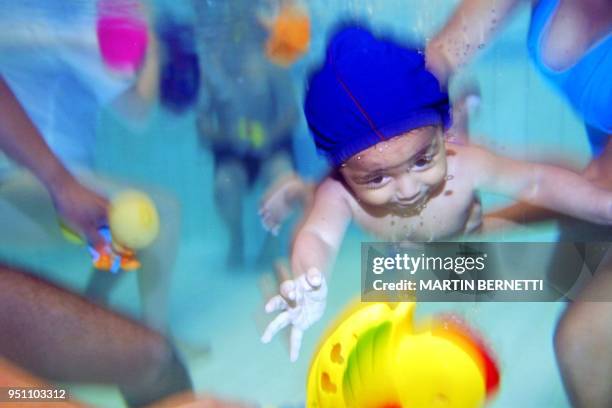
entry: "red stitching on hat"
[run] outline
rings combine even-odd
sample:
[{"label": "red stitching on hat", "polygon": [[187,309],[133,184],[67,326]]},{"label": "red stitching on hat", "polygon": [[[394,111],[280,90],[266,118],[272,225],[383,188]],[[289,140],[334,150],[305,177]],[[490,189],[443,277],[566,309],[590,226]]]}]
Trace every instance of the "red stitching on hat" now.
[{"label": "red stitching on hat", "polygon": [[[337,79],[347,94],[356,106],[360,112],[365,118],[371,128],[375,133],[381,140],[385,140],[384,136],[378,131],[374,124],[374,123],[367,113],[342,79],[336,69],[334,69],[334,73]],[[331,61],[334,67],[336,66],[332,56],[330,55]]]}]

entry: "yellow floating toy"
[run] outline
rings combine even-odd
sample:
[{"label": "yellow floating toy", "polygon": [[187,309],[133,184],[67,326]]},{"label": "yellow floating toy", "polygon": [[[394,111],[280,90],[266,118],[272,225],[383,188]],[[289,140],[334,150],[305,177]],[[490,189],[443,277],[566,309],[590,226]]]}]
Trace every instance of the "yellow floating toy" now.
[{"label": "yellow floating toy", "polygon": [[108,214],[108,221],[113,238],[113,240],[121,245],[131,249],[141,249],[145,248],[155,240],[159,231],[159,219],[155,205],[147,195],[138,191],[132,190],[128,190],[118,194],[112,201]]},{"label": "yellow floating toy", "polygon": [[[104,241],[94,246],[90,243],[87,247],[92,258],[92,264],[95,269],[117,273],[121,270],[128,271],[138,269],[141,265],[136,256],[135,250],[144,249],[154,241],[159,232],[159,217],[153,201],[144,193],[134,190],[127,190],[120,193],[113,198],[108,212],[108,220],[109,226],[102,226],[97,229]],[[65,239],[76,244],[84,244],[85,240],[62,220],[59,220],[60,230]]]},{"label": "yellow floating toy", "polygon": [[481,407],[496,390],[499,384],[499,374],[496,364],[483,344],[467,326],[455,318],[432,319],[415,328],[412,321],[415,306],[414,302],[392,303],[370,303],[347,312],[319,347],[309,371],[307,387],[307,408],[468,408]]}]

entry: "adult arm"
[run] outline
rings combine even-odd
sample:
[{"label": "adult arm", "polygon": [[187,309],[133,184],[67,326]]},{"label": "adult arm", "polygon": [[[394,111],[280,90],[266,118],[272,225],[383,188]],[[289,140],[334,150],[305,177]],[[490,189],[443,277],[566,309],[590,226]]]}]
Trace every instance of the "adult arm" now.
[{"label": "adult arm", "polygon": [[30,170],[43,184],[50,194],[59,213],[72,225],[85,233],[89,240],[95,243],[101,240],[97,228],[106,219],[107,200],[80,184],[64,166],[51,150],[18,101],[4,79],[0,76],[0,150],[4,151],[10,158]]},{"label": "adult arm", "polygon": [[517,5],[524,0],[463,0],[453,13],[450,19],[434,38],[428,44],[426,50],[426,57],[428,68],[435,75],[442,85],[446,84],[451,76],[462,66],[470,61],[478,49],[483,48],[488,42],[509,19]]}]

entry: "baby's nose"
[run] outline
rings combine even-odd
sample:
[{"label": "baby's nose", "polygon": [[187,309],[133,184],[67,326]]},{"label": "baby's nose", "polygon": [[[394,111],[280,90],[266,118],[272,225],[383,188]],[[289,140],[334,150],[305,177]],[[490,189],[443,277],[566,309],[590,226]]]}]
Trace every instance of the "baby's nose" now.
[{"label": "baby's nose", "polygon": [[420,193],[421,187],[421,183],[409,174],[404,174],[399,180],[398,184],[397,195],[398,199],[408,201],[416,197]]}]

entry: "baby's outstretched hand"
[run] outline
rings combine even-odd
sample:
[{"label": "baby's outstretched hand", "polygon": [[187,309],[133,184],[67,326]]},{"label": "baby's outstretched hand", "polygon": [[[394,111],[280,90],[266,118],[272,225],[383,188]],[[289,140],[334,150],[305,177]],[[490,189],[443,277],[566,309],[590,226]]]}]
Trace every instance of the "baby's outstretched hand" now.
[{"label": "baby's outstretched hand", "polygon": [[265,306],[266,313],[281,311],[267,327],[261,338],[262,343],[270,342],[274,335],[286,326],[291,325],[290,342],[290,361],[295,362],[298,358],[304,331],[321,318],[324,312],[326,304],[327,286],[323,274],[316,268],[310,268],[306,273],[292,280],[285,280],[280,287],[280,294],[272,297]]}]

